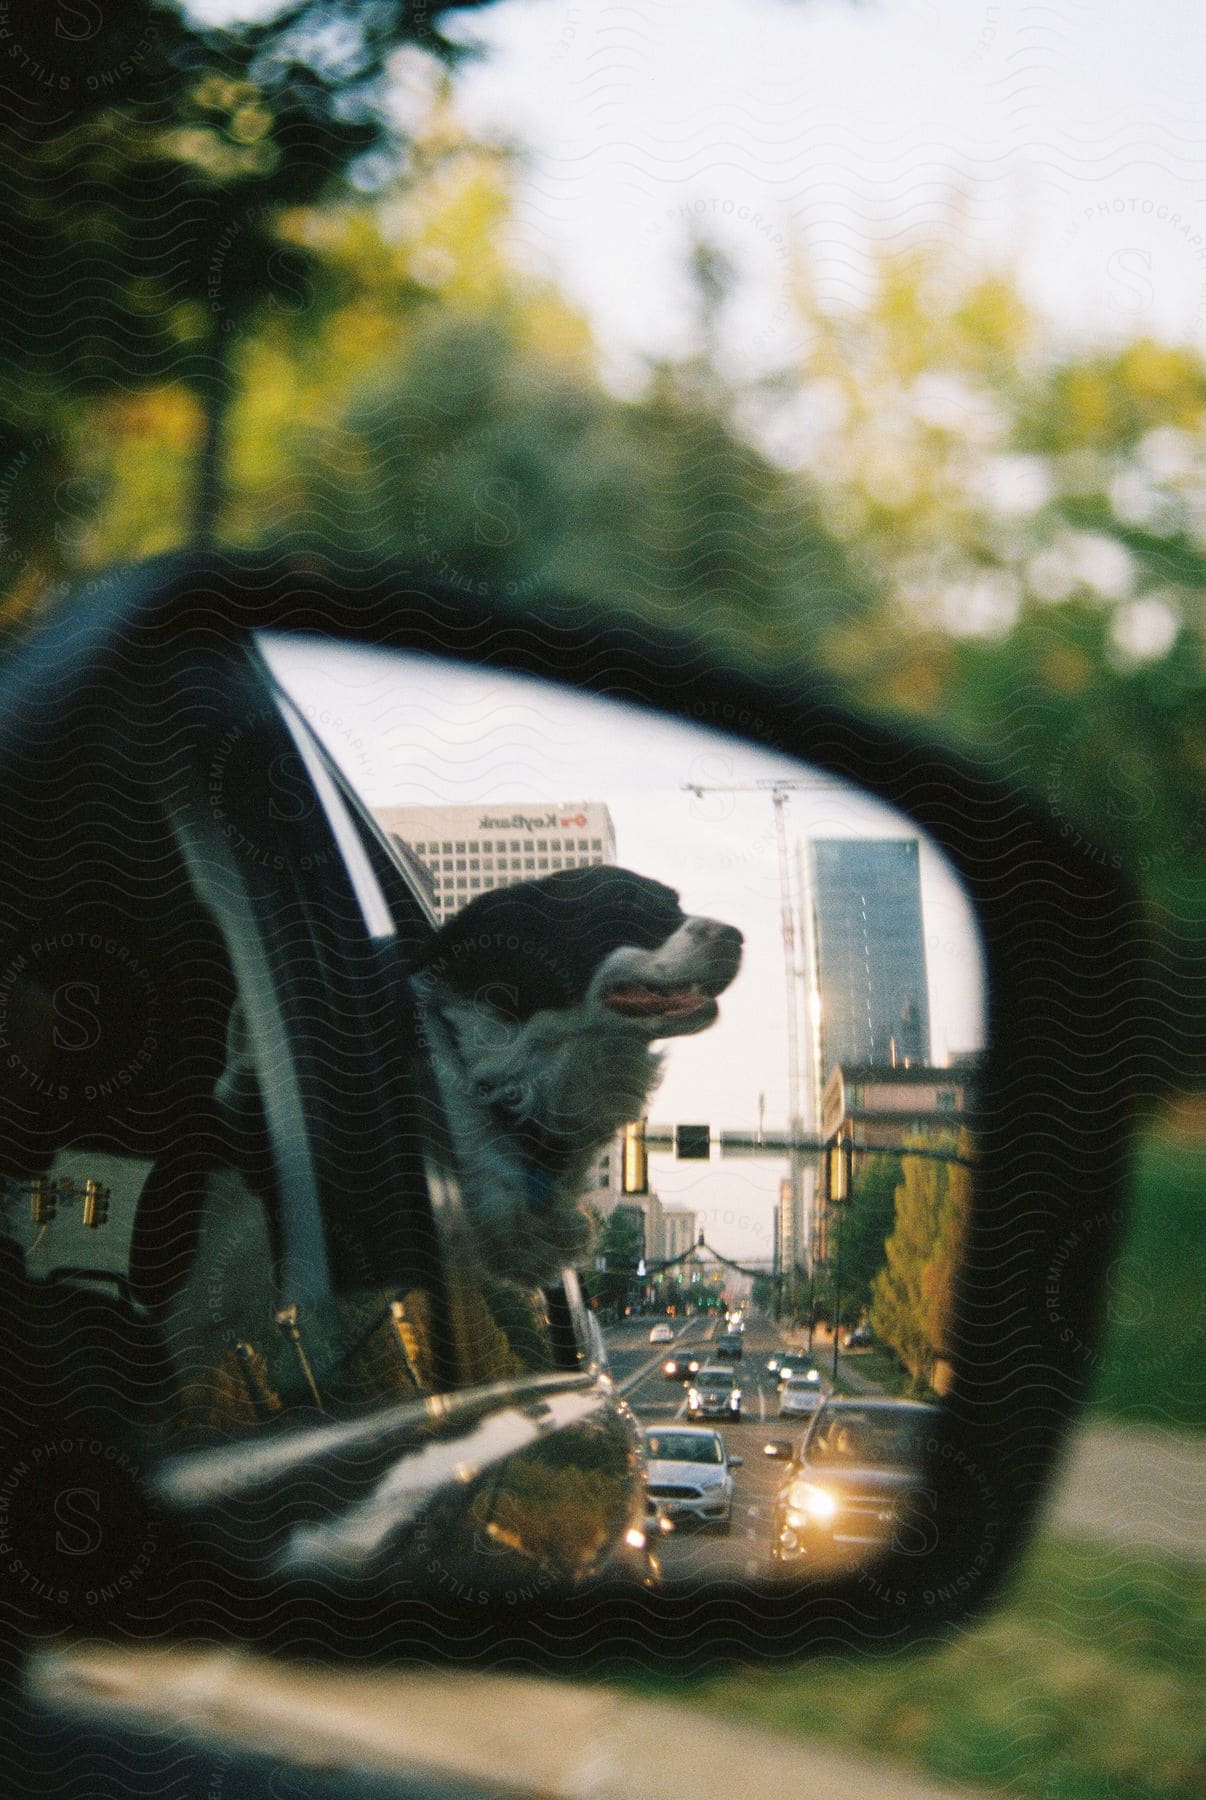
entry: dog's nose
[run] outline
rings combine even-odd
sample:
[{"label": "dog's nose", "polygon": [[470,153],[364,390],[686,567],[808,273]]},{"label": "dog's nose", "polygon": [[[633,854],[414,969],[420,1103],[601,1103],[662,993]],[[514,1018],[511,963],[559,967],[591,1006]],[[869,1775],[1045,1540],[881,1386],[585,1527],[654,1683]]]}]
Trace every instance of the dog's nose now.
[{"label": "dog's nose", "polygon": [[703,918],[692,921],[692,933],[704,942],[736,949],[743,945],[743,935],[737,928],[719,921]]}]

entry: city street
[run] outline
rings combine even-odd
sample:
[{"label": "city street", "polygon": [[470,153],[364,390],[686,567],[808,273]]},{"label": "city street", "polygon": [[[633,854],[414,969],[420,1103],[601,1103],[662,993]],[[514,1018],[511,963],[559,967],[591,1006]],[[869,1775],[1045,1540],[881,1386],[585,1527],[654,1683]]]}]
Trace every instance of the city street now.
[{"label": "city street", "polygon": [[[774,1497],[783,1480],[784,1464],[763,1454],[765,1444],[771,1439],[789,1439],[798,1447],[808,1426],[807,1418],[778,1419],[776,1381],[765,1369],[766,1360],[786,1342],[769,1317],[751,1313],[745,1336],[744,1357],[736,1366],[743,1393],[743,1419],[720,1427],[728,1453],[744,1457],[743,1466],[734,1472],[734,1510],[731,1536],[686,1525],[663,1540],[658,1553],[667,1576],[692,1578],[766,1575],[769,1571],[770,1526]],[[663,1361],[674,1349],[704,1350],[724,1328],[723,1322],[697,1317],[676,1324],[675,1345],[649,1345],[649,1331],[656,1319],[649,1315],[610,1329],[606,1337],[613,1376],[643,1426],[686,1417],[686,1387],[662,1376]]]}]

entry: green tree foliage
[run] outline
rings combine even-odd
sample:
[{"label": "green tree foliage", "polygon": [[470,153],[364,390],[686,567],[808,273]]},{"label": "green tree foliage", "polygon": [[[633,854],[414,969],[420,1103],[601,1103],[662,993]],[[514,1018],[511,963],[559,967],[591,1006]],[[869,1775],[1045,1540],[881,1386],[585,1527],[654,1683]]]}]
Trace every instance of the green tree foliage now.
[{"label": "green tree foliage", "polygon": [[405,0],[298,0],[262,21],[208,29],[168,0],[125,0],[119,8],[16,0],[3,15],[5,91],[0,120],[0,468],[7,474],[3,529],[9,589],[19,597],[64,558],[56,536],[93,512],[104,498],[103,459],[88,456],[87,403],[164,383],[184,383],[198,400],[192,509],[195,529],[208,531],[216,509],[230,346],[255,316],[275,302],[294,306],[306,296],[315,258],[279,230],[285,210],[314,203],[343,183],[372,184],[399,154],[380,103],[387,62],[402,44],[419,44],[448,58],[454,53],[435,23],[444,7]]},{"label": "green tree foliage", "polygon": [[[952,1317],[954,1290],[970,1215],[972,1183],[970,1170],[962,1165],[917,1157],[903,1157],[903,1180],[895,1192],[895,1225],[884,1246],[886,1263],[871,1282],[872,1301],[870,1322],[878,1338],[891,1347],[916,1381],[929,1380],[937,1357],[948,1348],[947,1333]],[[949,1148],[967,1157],[971,1151],[971,1138],[963,1133],[945,1143],[926,1139],[925,1149]]]},{"label": "green tree foliage", "polygon": [[1206,433],[1206,363],[1195,349],[1141,337],[1105,349],[1059,344],[1027,305],[1009,273],[969,278],[957,268],[954,231],[949,242],[881,257],[874,289],[862,310],[830,314],[818,304],[802,274],[797,290],[801,319],[813,347],[790,392],[811,397],[824,424],[799,466],[817,482],[827,520],[881,570],[892,599],[875,632],[858,627],[834,652],[850,681],[875,703],[929,717],[992,750],[1063,813],[1158,887],[1163,872],[1206,859],[1200,795],[1206,763],[1201,707],[1206,546],[1202,447]]},{"label": "green tree foliage", "polygon": [[588,1297],[607,1313],[618,1313],[636,1294],[640,1286],[637,1269],[644,1252],[643,1229],[629,1213],[616,1208],[604,1220],[596,1212],[593,1257],[602,1260],[604,1268],[594,1267],[585,1272],[584,1283]]},{"label": "green tree foliage", "polygon": [[885,1265],[886,1243],[894,1228],[897,1189],[903,1179],[901,1160],[887,1155],[869,1157],[856,1174],[851,1199],[842,1209],[840,1222],[841,1294],[843,1319],[851,1321],[871,1305],[873,1280]]},{"label": "green tree foliage", "polygon": [[294,541],[302,535],[315,550],[351,549],[392,554],[474,591],[518,595],[561,592],[649,616],[725,624],[749,646],[763,645],[790,618],[796,635],[814,639],[828,618],[845,620],[868,603],[806,493],[744,441],[722,414],[692,406],[665,370],[640,402],[611,399],[586,369],[551,357],[524,341],[523,319],[439,314],[422,324],[396,371],[374,377],[372,394],[351,406],[339,430],[321,432],[301,448],[300,480],[290,469],[273,518]]}]

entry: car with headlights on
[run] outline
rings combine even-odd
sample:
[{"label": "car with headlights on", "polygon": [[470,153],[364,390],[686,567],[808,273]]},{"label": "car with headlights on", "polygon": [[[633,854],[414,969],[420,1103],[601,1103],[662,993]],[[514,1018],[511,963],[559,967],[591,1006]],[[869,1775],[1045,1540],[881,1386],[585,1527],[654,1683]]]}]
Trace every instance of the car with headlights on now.
[{"label": "car with headlights on", "polygon": [[889,1398],[830,1397],[819,1408],[775,1501],[772,1530],[771,1561],[778,1567],[808,1562],[821,1567],[841,1564],[893,1542],[922,1498],[917,1489],[918,1474],[939,1418],[938,1407]]},{"label": "car with headlights on", "polygon": [[742,1391],[735,1374],[730,1367],[711,1366],[701,1368],[693,1380],[687,1394],[687,1415],[689,1419],[709,1418],[727,1418],[736,1421],[741,1419]]},{"label": "car with headlights on", "polygon": [[802,1352],[785,1352],[779,1357],[776,1370],[770,1371],[775,1374],[777,1385],[781,1393],[790,1381],[800,1379],[819,1389],[821,1385],[820,1373],[812,1357]]},{"label": "car with headlights on", "polygon": [[653,1325],[649,1333],[649,1345],[672,1343],[674,1338],[673,1328],[668,1324],[664,1322]]},{"label": "car with headlights on", "polygon": [[678,1352],[666,1358],[662,1365],[662,1372],[665,1378],[683,1383],[694,1379],[702,1365],[699,1355],[693,1355],[688,1352]]},{"label": "car with headlights on", "polygon": [[713,1527],[726,1536],[731,1528],[733,1489],[732,1470],[742,1465],[743,1457],[728,1455],[721,1434],[713,1428],[676,1425],[646,1428],[642,1435],[641,1452],[645,1468],[647,1500],[655,1504],[661,1516],[676,1525],[691,1521]]}]

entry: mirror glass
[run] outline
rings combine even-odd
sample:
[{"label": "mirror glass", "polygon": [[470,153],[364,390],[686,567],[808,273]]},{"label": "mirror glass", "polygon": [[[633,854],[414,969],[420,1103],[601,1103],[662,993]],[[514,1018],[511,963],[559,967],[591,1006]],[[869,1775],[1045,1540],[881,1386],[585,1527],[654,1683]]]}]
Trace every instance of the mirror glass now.
[{"label": "mirror glass", "polygon": [[[972,908],[946,860],[905,816],[827,774],[688,718],[676,720],[487,669],[274,636],[261,647],[292,703],[389,839],[444,949],[412,955],[459,1180],[480,1254],[492,1338],[519,1354],[536,1315],[517,1306],[572,1261],[609,1370],[643,1430],[650,1512],[664,1569],[677,1573],[817,1570],[869,1555],[903,1526],[904,1494],[951,1371],[944,1328],[971,1190],[977,1081],[984,1043],[983,959]],[[516,1150],[529,1166],[530,1231],[502,1208],[500,1170]],[[576,1188],[567,1221],[564,1169]]]}]

